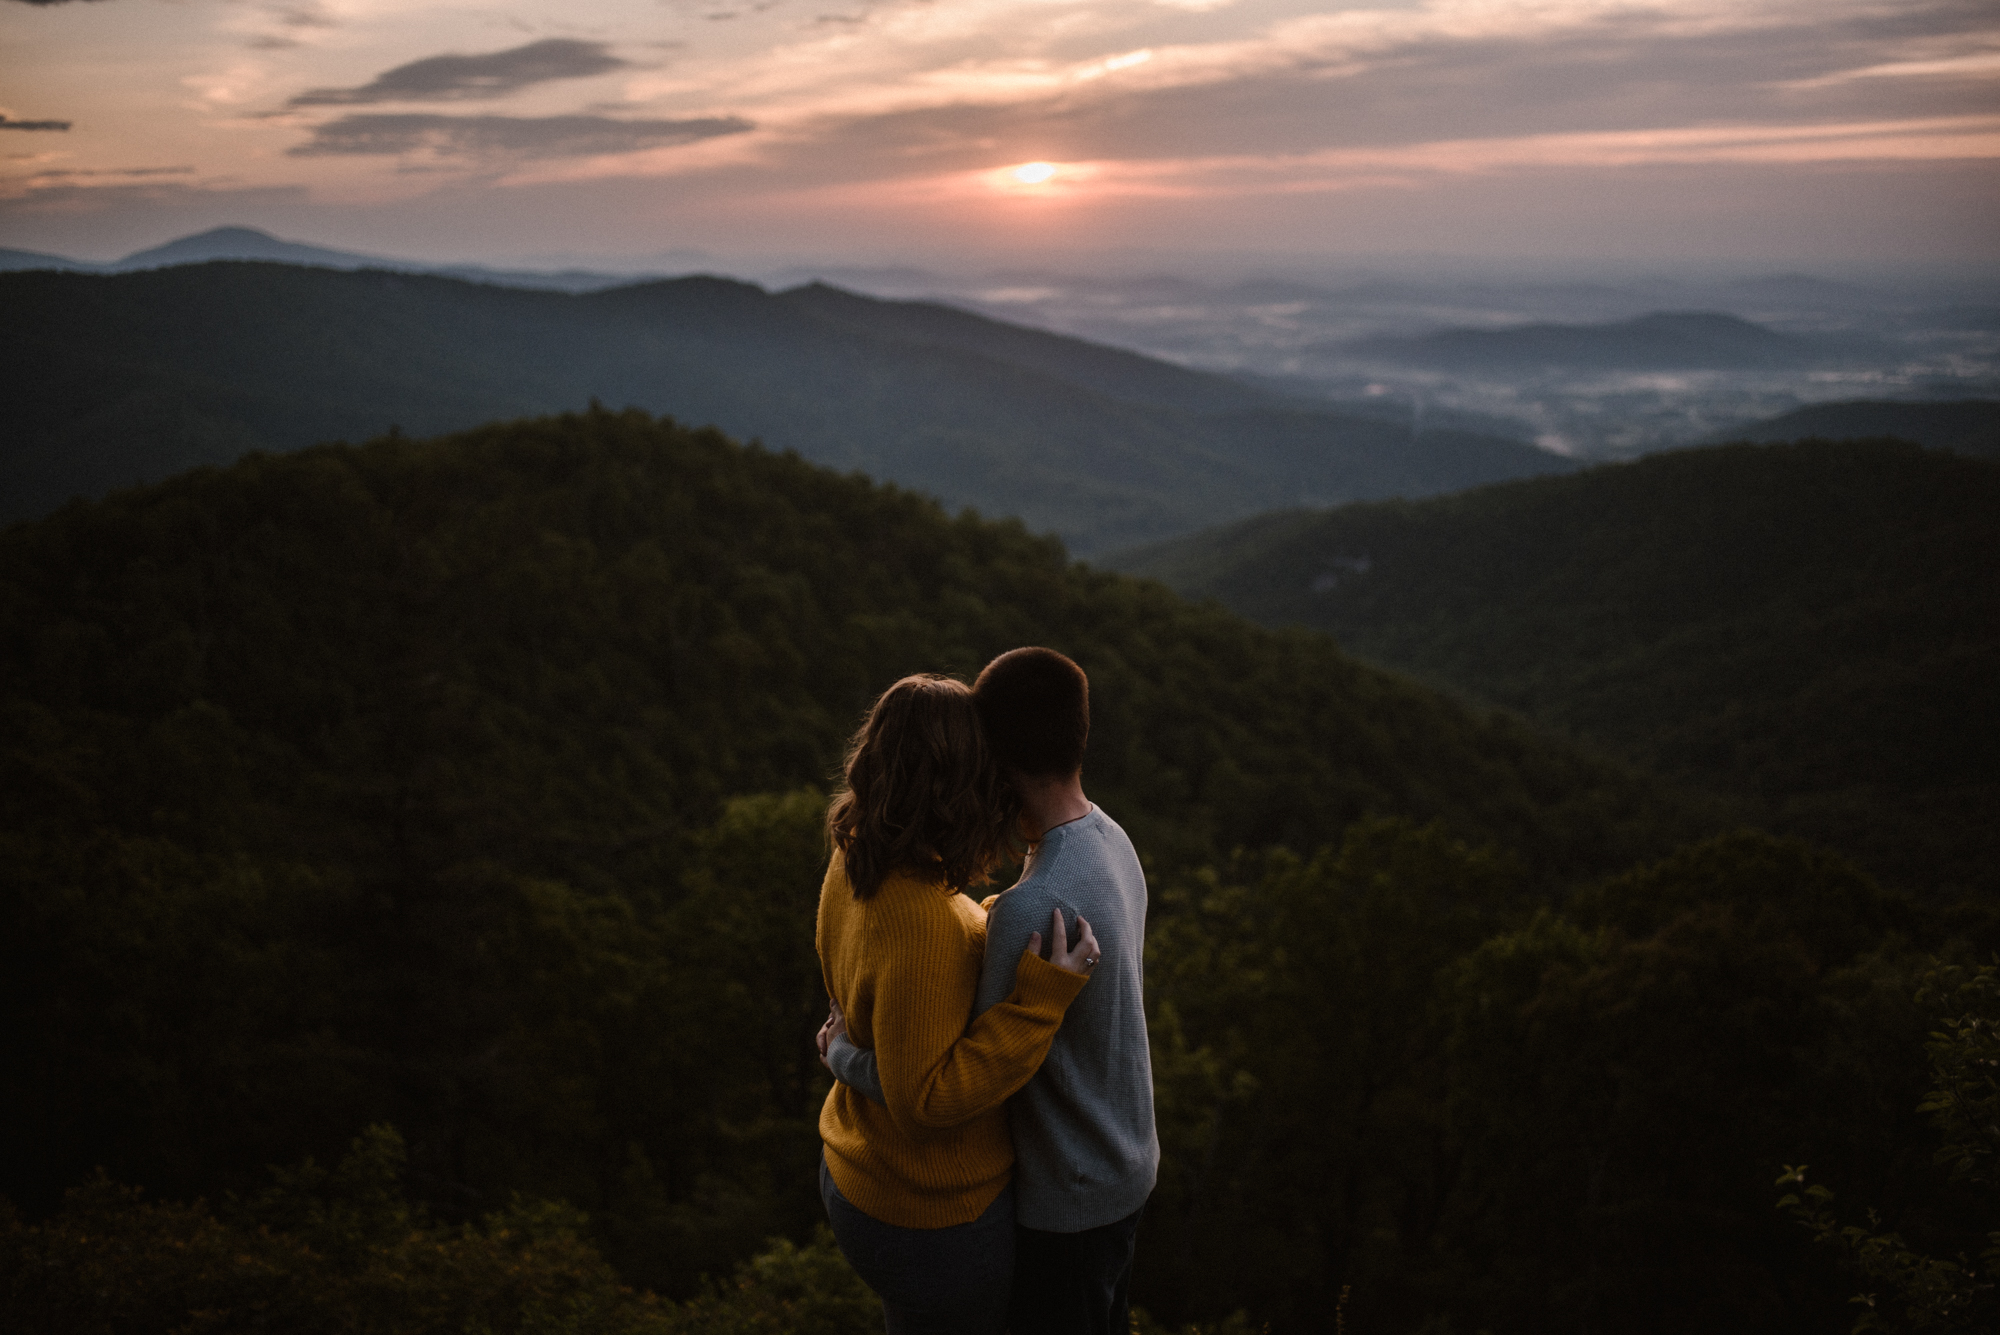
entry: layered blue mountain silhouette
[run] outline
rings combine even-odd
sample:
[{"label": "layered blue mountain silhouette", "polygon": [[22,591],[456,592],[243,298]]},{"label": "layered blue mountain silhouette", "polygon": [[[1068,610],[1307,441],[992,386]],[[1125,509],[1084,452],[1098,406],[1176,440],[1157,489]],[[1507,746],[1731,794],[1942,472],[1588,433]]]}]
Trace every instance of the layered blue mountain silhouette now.
[{"label": "layered blue mountain silhouette", "polygon": [[0,271],[51,269],[85,272],[112,273],[222,260],[256,260],[346,269],[377,267],[416,269],[422,267],[408,262],[281,239],[259,229],[239,226],[224,226],[131,253],[115,261],[96,263],[32,251],[0,249]]},{"label": "layered blue mountain silhouette", "polygon": [[[578,294],[483,284],[408,272],[230,261],[94,274],[40,270],[0,275],[0,295],[11,315],[5,375],[16,423],[0,459],[0,518],[24,518],[81,497],[239,456],[402,430],[417,435],[586,405],[637,406],[884,479],[1062,535],[1078,552],[1155,539],[1276,506],[1434,494],[1505,478],[1568,471],[1571,463],[1515,439],[1350,416],[1235,380],[937,305],[876,300],[816,284],[774,293],[745,282],[695,276]],[[169,260],[233,244],[212,233],[151,254]]]},{"label": "layered blue mountain silhouette", "polygon": [[1380,337],[1339,344],[1339,350],[1354,357],[1462,373],[1516,373],[1544,368],[1575,370],[1790,369],[1824,361],[1832,349],[1818,341],[1778,332],[1729,314],[1710,312],[1655,312],[1630,320],[1598,324],[1537,323],[1502,329],[1450,329],[1412,337]]},{"label": "layered blue mountain silhouette", "polygon": [[95,272],[104,270],[104,266],[41,252],[9,248],[0,248],[0,272],[11,272],[25,270],[45,270]]},{"label": "layered blue mountain silhouette", "polygon": [[115,273],[223,260],[260,261],[349,270],[368,268],[455,276],[474,281],[582,292],[628,283],[651,275],[570,268],[547,270],[516,269],[467,264],[440,265],[336,249],[283,239],[255,228],[228,225],[179,239],[101,264],[38,252],[0,248],[0,272],[34,270]]},{"label": "layered blue mountain silhouette", "polygon": [[398,263],[384,258],[283,240],[256,229],[235,226],[218,228],[130,254],[110,268],[123,271],[223,260],[255,260],[339,268],[385,267]]},{"label": "layered blue mountain silhouette", "polygon": [[2000,458],[2000,399],[1969,399],[1931,402],[1917,401],[1853,400],[1815,404],[1718,434],[1717,440],[1779,442],[1814,438],[1827,440],[1895,438],[1937,449],[1991,459]]}]

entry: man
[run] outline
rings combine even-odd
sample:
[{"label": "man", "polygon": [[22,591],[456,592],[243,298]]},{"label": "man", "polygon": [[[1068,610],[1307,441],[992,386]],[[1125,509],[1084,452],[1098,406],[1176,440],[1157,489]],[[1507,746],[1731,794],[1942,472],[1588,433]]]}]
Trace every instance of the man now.
[{"label": "man", "polygon": [[[1076,931],[1079,918],[1088,921],[1102,949],[1090,983],[1072,1004],[1039,1072],[1008,1104],[1016,1161],[1016,1263],[1009,1322],[1015,1335],[1123,1335],[1129,1329],[1128,1290],[1139,1214],[1156,1181],[1159,1154],[1142,992],[1142,956],[1147,899],[1143,872],[1128,837],[1082,792],[1081,767],[1088,731],[1088,682],[1080,666],[1047,648],[1021,648],[1000,655],[982,671],[973,689],[990,748],[1020,795],[1031,852],[1017,885],[990,900],[985,960],[973,1014],[1006,999],[1030,934],[1049,925],[1054,910]],[[879,1100],[872,1055],[841,1036],[828,1045],[827,1060],[838,1077]]]}]

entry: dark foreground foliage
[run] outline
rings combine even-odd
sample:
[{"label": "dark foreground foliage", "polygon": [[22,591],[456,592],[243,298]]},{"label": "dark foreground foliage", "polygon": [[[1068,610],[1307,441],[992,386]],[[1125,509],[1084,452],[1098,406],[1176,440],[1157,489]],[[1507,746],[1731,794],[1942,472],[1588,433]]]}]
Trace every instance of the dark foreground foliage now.
[{"label": "dark foreground foliage", "polygon": [[1245,1305],[1284,1329],[1313,1329],[1349,1283],[1355,1330],[1820,1330],[1840,1319],[1848,1292],[1833,1265],[1771,1212],[1770,1170],[1804,1153],[1929,1237],[1960,1237],[1992,1225],[1990,1203],[1930,1164],[1921,1119],[1923,1017],[1912,1000],[1925,964],[1910,934],[1926,935],[1908,908],[1836,857],[1754,833],[1720,836],[1579,892],[1554,909],[1508,858],[1395,822],[1357,824],[1342,845],[1305,862],[1284,853],[1244,861],[1156,900],[1148,976],[1168,1160],[1140,1264],[1161,1307]]},{"label": "dark foreground foliage", "polygon": [[[808,1044],[825,1005],[811,942],[825,781],[867,700],[907,670],[974,670],[999,649],[1040,641],[1074,654],[1094,679],[1089,788],[1145,851],[1153,893],[1148,978],[1165,1166],[1143,1235],[1136,1298],[1164,1321],[1358,1331],[1825,1330],[1853,1290],[1831,1255],[1770,1208],[1776,1166],[1808,1160],[1934,1255],[1986,1225],[1967,1189],[1930,1162],[1916,977],[1925,951],[1962,963],[2000,944],[1983,902],[1907,902],[1827,853],[1752,833],[1698,839],[1708,807],[1348,660],[1319,636],[1268,632],[1146,585],[1081,569],[1024,531],[633,414],[591,413],[452,437],[250,460],[0,534],[0,969],[8,1268],[0,1290],[89,1322],[100,1298],[166,1324],[283,1310],[275,1274],[322,1296],[297,1329],[473,1328],[737,1330],[762,1330],[759,1302],[847,1303],[838,1265],[814,1238],[816,1114],[827,1085]],[[392,1192],[382,1134],[341,1158],[358,1130],[386,1122],[408,1137],[407,1171]],[[311,1153],[338,1170],[268,1171]],[[706,1286],[755,1257],[733,1291]]]},{"label": "dark foreground foliage", "polygon": [[[102,1176],[68,1192],[59,1214],[32,1226],[0,1208],[0,1328],[50,1335],[119,1335],[139,1331],[192,1335],[281,1332],[285,1335],[829,1335],[874,1335],[883,1328],[881,1303],[849,1266],[823,1223],[804,1246],[773,1238],[726,1281],[705,1280],[696,1295],[680,1303],[626,1287],[585,1234],[585,1216],[563,1204],[519,1199],[472,1224],[441,1226],[407,1198],[402,1181],[404,1143],[392,1127],[370,1126],[331,1172],[307,1160],[248,1201],[231,1197],[221,1205],[157,1203]],[[1185,1326],[1177,1335],[1251,1335],[1257,1330],[1240,1311],[1219,1322]],[[1141,1309],[1134,1309],[1134,1335],[1176,1335]]]},{"label": "dark foreground foliage", "polygon": [[[2000,963],[1972,968],[1939,964],[1926,971],[1917,999],[1935,1025],[1925,1046],[1933,1085],[1918,1111],[1928,1114],[1941,1140],[1934,1158],[1952,1181],[1976,1192],[1986,1209],[1974,1217],[1983,1233],[1967,1232],[1908,1241],[1902,1232],[1885,1229],[1881,1211],[1869,1208],[1865,1223],[1841,1223],[1832,1188],[1808,1180],[1808,1165],[1788,1166],[1778,1185],[1803,1187],[1803,1194],[1789,1193],[1778,1202],[1824,1246],[1831,1247],[1865,1288],[1849,1301],[1858,1311],[1854,1332],[1987,1332],[2000,1324],[2000,1210],[1991,1205],[2000,1182]],[[1921,1217],[1913,1223],[1921,1229],[1934,1221]]]},{"label": "dark foreground foliage", "polygon": [[844,1262],[824,1228],[807,1247],[780,1240],[686,1303],[670,1302],[626,1287],[584,1234],[585,1218],[564,1204],[520,1200],[471,1224],[435,1224],[402,1191],[403,1142],[392,1128],[371,1127],[331,1172],[307,1161],[249,1200],[229,1199],[222,1206],[161,1204],[101,1177],[68,1193],[61,1212],[38,1226],[0,1219],[0,1325],[49,1335],[121,1335],[125,1332],[284,1332],[299,1335],[689,1335],[870,1335],[881,1327],[880,1303]]}]

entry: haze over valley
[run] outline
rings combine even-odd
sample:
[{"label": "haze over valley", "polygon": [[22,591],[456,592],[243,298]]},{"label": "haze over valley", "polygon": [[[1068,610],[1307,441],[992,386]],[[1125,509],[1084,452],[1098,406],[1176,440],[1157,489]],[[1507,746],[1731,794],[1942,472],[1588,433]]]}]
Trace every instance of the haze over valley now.
[{"label": "haze over valley", "polygon": [[[1792,274],[1656,277],[1637,272],[1590,282],[1439,261],[1436,274],[1409,263],[1389,273],[1219,279],[1016,271],[956,279],[918,272],[833,271],[828,279],[880,294],[946,298],[996,316],[1150,353],[1194,367],[1253,377],[1298,393],[1437,422],[1472,422],[1579,458],[1627,458],[1651,450],[1724,439],[1752,424],[1809,404],[1854,399],[1941,400],[2000,396],[2000,281],[1965,273],[1945,277],[1849,280]],[[1657,326],[1677,320],[1694,326],[1675,339]],[[1735,326],[1693,318],[1720,315],[1756,328]],[[1549,326],[1571,333],[1550,347]],[[1753,353],[1744,344],[1770,334]]]}]

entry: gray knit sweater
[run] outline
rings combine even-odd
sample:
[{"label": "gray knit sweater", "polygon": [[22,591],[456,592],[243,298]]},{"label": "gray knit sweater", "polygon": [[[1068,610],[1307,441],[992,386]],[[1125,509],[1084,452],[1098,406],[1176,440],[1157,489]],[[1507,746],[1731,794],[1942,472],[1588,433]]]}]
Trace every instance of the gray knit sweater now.
[{"label": "gray knit sweater", "polygon": [[[1043,1066],[1008,1105],[1016,1158],[1017,1221],[1028,1228],[1074,1233],[1120,1220],[1142,1206],[1156,1182],[1159,1150],[1154,1124],[1151,1070],[1143,1003],[1142,957],[1147,899],[1143,872],[1127,835],[1095,806],[1087,816],[1047,831],[1030,856],[1018,883],[998,898],[989,914],[987,948],[973,1015],[1007,998],[1030,932],[1049,933],[1051,911],[1059,906],[1070,924],[1080,912],[1091,924],[1103,953],[1090,981],[1067,1012]],[[829,1047],[829,1063],[840,1080],[881,1101],[873,1053],[842,1038]]]}]

